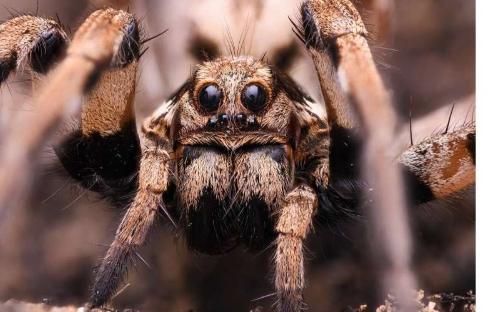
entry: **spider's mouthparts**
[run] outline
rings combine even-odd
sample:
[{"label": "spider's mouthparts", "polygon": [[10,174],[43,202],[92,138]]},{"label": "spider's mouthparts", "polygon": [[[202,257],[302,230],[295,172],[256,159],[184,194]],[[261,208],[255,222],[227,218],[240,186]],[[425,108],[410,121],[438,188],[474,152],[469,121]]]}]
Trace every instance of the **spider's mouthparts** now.
[{"label": "spider's mouthparts", "polygon": [[280,145],[289,145],[290,143],[288,138],[283,134],[271,131],[251,131],[244,133],[240,132],[236,133],[225,131],[206,131],[208,132],[186,133],[177,139],[178,144],[184,146],[208,146],[222,149],[229,152],[234,151],[251,146]]}]

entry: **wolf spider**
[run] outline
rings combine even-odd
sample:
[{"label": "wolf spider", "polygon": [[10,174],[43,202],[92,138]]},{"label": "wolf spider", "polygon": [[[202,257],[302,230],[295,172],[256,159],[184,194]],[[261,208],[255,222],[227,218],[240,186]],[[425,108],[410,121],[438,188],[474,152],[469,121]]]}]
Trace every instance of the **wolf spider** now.
[{"label": "wolf spider", "polygon": [[[142,43],[136,19],[130,13],[113,9],[97,10],[85,20],[70,43],[62,28],[55,21],[32,16],[16,17],[0,25],[0,83],[23,62],[39,73],[45,73],[54,66],[34,101],[44,108],[30,122],[31,127],[19,128],[16,136],[6,140],[1,158],[0,205],[5,206],[12,187],[8,182],[37,150],[70,105],[83,102],[79,127],[68,134],[55,148],[57,156],[69,175],[87,189],[101,194],[123,207],[131,196],[131,203],[97,272],[91,293],[90,306],[103,306],[116,291],[137,248],[143,244],[160,208],[173,220],[177,220],[189,246],[203,253],[222,254],[241,244],[252,250],[260,250],[274,242],[276,248],[274,263],[277,310],[282,311],[299,311],[303,309],[304,269],[303,243],[312,228],[314,218],[323,217],[334,221],[354,213],[362,195],[373,200],[374,205],[400,211],[406,196],[418,204],[447,196],[475,182],[475,127],[468,126],[432,137],[412,146],[397,158],[393,140],[396,121],[388,94],[377,71],[366,40],[367,31],[358,12],[349,0],[307,0],[302,4],[300,21],[294,24],[294,32],[304,44],[313,60],[324,98],[327,116],[319,117],[311,108],[312,100],[293,79],[263,59],[237,55],[215,58],[197,65],[191,77],[160,107],[137,130],[133,105],[138,64]],[[386,194],[386,185],[396,186],[396,191]]]}]

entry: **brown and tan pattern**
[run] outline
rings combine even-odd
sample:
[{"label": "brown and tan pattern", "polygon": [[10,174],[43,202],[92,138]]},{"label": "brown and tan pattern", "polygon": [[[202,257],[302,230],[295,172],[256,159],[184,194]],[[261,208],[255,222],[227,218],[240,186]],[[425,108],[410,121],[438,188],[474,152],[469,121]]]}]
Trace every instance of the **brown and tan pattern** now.
[{"label": "brown and tan pattern", "polygon": [[124,216],[116,233],[115,238],[100,266],[96,275],[96,280],[92,290],[91,304],[94,308],[100,306],[107,302],[110,297],[115,294],[120,281],[125,274],[129,263],[135,255],[135,249],[144,244],[148,233],[155,219],[156,213],[160,206],[162,201],[161,196],[167,189],[169,182],[170,159],[168,153],[161,148],[152,141],[146,141],[141,160],[140,165],[138,189],[131,205]]},{"label": "brown and tan pattern", "polygon": [[[50,135],[67,112],[78,107],[92,80],[103,70],[113,64],[120,66],[126,59],[126,53],[122,53],[127,47],[124,31],[135,26],[135,19],[128,13],[111,9],[107,9],[95,12],[81,25],[67,51],[67,56],[47,78],[47,82],[40,90],[35,99],[33,106],[39,108],[39,114],[30,116],[30,120],[25,121],[16,128],[12,129],[17,136],[7,138],[0,156],[1,162],[0,202],[2,207],[10,200],[16,201],[15,195],[8,183],[22,171],[22,167],[28,166],[30,159],[37,153],[45,138]],[[18,24],[14,24],[10,26],[16,28]],[[30,127],[24,127],[26,123]]]},{"label": "brown and tan pattern", "polygon": [[406,151],[400,156],[399,161],[404,165],[423,183],[429,187],[434,197],[439,198],[444,198],[475,183],[475,127],[471,126],[467,126],[458,130],[447,133],[435,135],[415,145]]},{"label": "brown and tan pattern", "polygon": [[[376,254],[389,264],[383,269],[384,289],[393,289],[402,305],[403,311],[413,311],[413,303],[409,295],[416,287],[416,281],[409,264],[411,259],[410,232],[407,216],[401,173],[393,158],[397,150],[395,132],[398,124],[388,93],[378,72],[365,37],[367,32],[358,12],[350,1],[306,1],[302,8],[302,27],[306,44],[314,57],[316,68],[321,67],[321,63],[330,59],[334,70],[318,69],[319,76],[329,74],[326,81],[335,79],[336,72],[341,89],[330,88],[325,97],[328,116],[341,126],[347,128],[358,128],[364,143],[362,159],[362,174],[371,187],[366,193],[371,207],[367,214],[373,222],[370,228],[380,246]],[[342,109],[333,103],[342,104],[334,94],[341,90],[348,99],[342,103],[352,106]],[[384,224],[385,217],[392,221],[392,225]],[[391,194],[386,192],[391,186],[395,189]],[[326,82],[323,86],[330,84]]]},{"label": "brown and tan pattern", "polygon": [[275,282],[278,298],[277,306],[279,311],[303,310],[304,306],[302,292],[305,286],[304,267],[303,243],[311,228],[312,224],[312,219],[317,207],[317,197],[313,190],[309,187],[301,185],[292,190],[287,196],[283,207],[280,212],[276,229],[279,234],[277,240],[277,248],[275,258],[276,277]]},{"label": "brown and tan pattern", "polygon": [[[275,283],[279,296],[279,310],[302,309],[303,271],[303,242],[311,226],[311,221],[317,209],[317,195],[310,185],[299,184],[302,179],[323,189],[328,188],[329,176],[328,158],[329,154],[328,124],[310,111],[307,105],[308,99],[292,80],[269,67],[266,63],[249,57],[224,58],[199,65],[190,79],[171,99],[154,113],[144,124],[143,133],[161,142],[174,142],[164,145],[173,154],[172,161],[176,168],[170,178],[177,185],[178,213],[188,234],[187,238],[192,247],[208,253],[216,253],[242,242],[255,249],[265,246],[264,242],[269,235],[278,234]],[[248,85],[261,86],[265,91],[265,103],[261,110],[252,111],[246,104],[243,93]],[[221,91],[221,97],[218,101],[218,107],[212,112],[204,111],[201,94],[209,85]],[[259,225],[266,222],[273,224],[271,228]],[[209,237],[213,242],[201,240],[203,236]],[[209,223],[217,233],[206,234],[212,230]]]},{"label": "brown and tan pattern", "polygon": [[31,68],[36,71],[43,73],[61,56],[67,40],[67,36],[64,31],[58,23],[52,20],[39,17],[26,15],[13,18],[1,24],[0,25],[0,83],[4,82],[12,71],[22,67],[21,65],[25,64],[25,68]]},{"label": "brown and tan pattern", "polygon": [[[188,247],[206,254],[221,254],[243,245],[250,251],[262,251],[274,245],[274,281],[277,311],[300,311],[306,309],[303,293],[306,286],[304,248],[316,218],[323,216],[337,223],[343,216],[356,215],[362,201],[371,218],[370,227],[377,243],[376,253],[385,265],[383,279],[405,311],[412,311],[410,292],[415,282],[410,266],[411,250],[400,161],[416,185],[433,194],[424,201],[447,196],[475,183],[475,129],[468,127],[428,139],[413,146],[396,161],[397,148],[395,131],[398,123],[389,94],[377,70],[367,39],[367,31],[356,7],[349,0],[309,0],[302,3],[300,25],[294,24],[300,42],[284,39],[268,57],[250,51],[248,29],[242,30],[238,44],[227,31],[226,49],[221,48],[208,24],[194,30],[187,51],[200,62],[177,91],[142,124],[140,140],[136,128],[134,101],[141,46],[147,39],[141,40],[136,18],[130,13],[113,9],[99,10],[90,15],[78,29],[61,62],[46,78],[34,102],[39,111],[36,117],[15,128],[16,138],[8,137],[0,158],[0,210],[16,195],[10,182],[37,154],[42,144],[64,117],[69,108],[82,106],[80,124],[58,143],[55,152],[66,171],[85,188],[98,193],[127,210],[97,271],[89,306],[100,307],[108,303],[116,293],[129,265],[137,256],[160,212],[183,233]],[[34,17],[17,17],[0,25],[0,79],[5,80],[26,58],[35,72],[44,72],[56,61],[66,36],[54,22]],[[294,66],[301,54],[301,43],[305,45],[314,65],[326,110],[325,118],[316,110],[317,103],[285,72]],[[272,5],[271,1],[261,2],[234,1],[224,8],[241,19],[242,9],[252,10],[254,19],[261,24]],[[59,40],[40,53],[40,42],[46,45],[53,38]],[[201,14],[199,2],[189,14]]]},{"label": "brown and tan pattern", "polygon": [[92,133],[98,133],[104,136],[113,134],[130,124],[135,124],[134,104],[134,100],[136,84],[137,60],[134,60],[132,63],[122,68],[116,68],[102,74],[97,85],[89,94],[83,106],[83,111],[81,117],[81,127],[83,135],[89,135]]}]

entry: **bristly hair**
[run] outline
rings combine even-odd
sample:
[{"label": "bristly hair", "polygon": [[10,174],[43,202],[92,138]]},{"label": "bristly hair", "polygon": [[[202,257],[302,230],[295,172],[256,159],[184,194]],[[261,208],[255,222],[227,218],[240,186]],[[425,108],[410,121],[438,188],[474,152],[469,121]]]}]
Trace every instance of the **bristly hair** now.
[{"label": "bristly hair", "polygon": [[[134,194],[137,187],[137,175],[141,153],[139,142],[134,122],[125,126],[118,132],[108,136],[102,136],[99,134],[93,134],[85,137],[79,129],[74,131],[61,142],[54,150],[59,159],[61,164],[70,177],[72,178],[85,188],[100,193],[103,197],[108,199],[114,204],[120,207],[127,205],[133,196],[128,194]],[[114,158],[115,154],[121,155],[121,158]],[[98,154],[93,152],[98,150]]]},{"label": "bristly hair", "polygon": [[131,64],[132,60],[139,60],[148,50],[150,48],[143,45],[147,43],[164,35],[168,30],[168,28],[156,34],[151,36],[147,36],[145,29],[143,25],[143,18],[138,18],[128,25],[123,31],[124,38],[122,42],[126,43],[120,47],[120,50],[116,59],[115,66]]},{"label": "bristly hair", "polygon": [[300,15],[297,19],[297,21],[295,21],[290,17],[288,17],[290,22],[292,25],[292,31],[301,42],[302,42],[306,47],[307,43],[304,37],[305,37],[304,32],[302,26],[301,28],[302,22]]},{"label": "bristly hair", "polygon": [[247,35],[249,31],[248,25],[248,21],[247,21],[243,28],[238,41],[236,44],[230,29],[230,28],[226,22],[225,25],[225,42],[227,49],[227,50],[231,57],[236,57],[241,56],[241,55],[246,53],[245,46]]},{"label": "bristly hair", "polygon": [[138,21],[134,19],[122,31],[123,35],[122,44],[121,44],[118,52],[113,61],[113,65],[118,67],[125,66],[129,64],[134,60],[138,60],[141,54],[141,50],[142,46],[140,43],[141,30],[140,30]]},{"label": "bristly hair", "polygon": [[[67,36],[62,26],[58,24],[55,20],[47,18],[40,18],[33,14],[20,14],[9,20],[18,18],[23,19],[43,20],[44,27],[39,29],[39,33],[31,34],[33,39],[28,46],[22,48],[18,52],[14,47],[10,47],[10,52],[5,54],[0,61],[0,84],[8,78],[9,74],[15,70],[22,71],[22,65],[27,64],[34,72],[43,74],[47,72],[56,62],[62,58],[65,52],[67,44]],[[22,62],[25,58],[26,62]],[[20,36],[27,34],[25,33]]]},{"label": "bristly hair", "polygon": [[28,55],[29,62],[32,68],[35,72],[44,74],[59,60],[63,57],[66,49],[68,40],[60,25],[57,24],[57,26],[41,34],[32,48]]},{"label": "bristly hair", "polygon": [[235,45],[233,38],[228,25],[226,25],[225,30],[225,43],[227,47],[227,49],[230,55],[233,57],[237,56]]},{"label": "bristly hair", "polygon": [[451,120],[455,106],[455,103],[453,103],[451,108],[447,123],[446,127],[443,133],[443,134],[447,134],[449,129]]}]

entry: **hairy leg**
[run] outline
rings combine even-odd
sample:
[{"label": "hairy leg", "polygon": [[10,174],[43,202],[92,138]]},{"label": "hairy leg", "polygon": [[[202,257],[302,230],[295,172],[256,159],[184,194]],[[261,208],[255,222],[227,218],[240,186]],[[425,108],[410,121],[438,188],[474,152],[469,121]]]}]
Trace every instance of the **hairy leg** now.
[{"label": "hairy leg", "polygon": [[[390,99],[375,65],[365,37],[367,33],[359,14],[351,2],[347,0],[309,0],[302,5],[302,20],[306,41],[321,79],[321,86],[323,90],[337,78],[337,83],[343,93],[346,101],[340,103],[338,98],[325,97],[329,120],[333,121],[339,128],[357,128],[363,143],[361,159],[363,177],[372,188],[366,190],[365,195],[372,207],[369,211],[371,229],[376,235],[377,245],[381,249],[376,252],[384,263],[388,264],[384,269],[383,279],[385,287],[393,290],[405,310],[413,306],[411,291],[415,286],[414,278],[409,266],[410,258],[410,237],[406,214],[405,199],[400,170],[394,158],[398,154],[395,133],[397,122]],[[327,68],[331,68],[331,76],[327,75]]]},{"label": "hairy leg", "polygon": [[279,311],[301,311],[304,307],[302,292],[305,284],[304,273],[303,243],[311,227],[312,218],[315,212],[317,205],[317,196],[314,190],[305,185],[300,185],[293,190],[287,195],[285,203],[280,213],[276,228],[278,235],[277,242],[277,248],[275,256],[275,285],[278,297],[277,307]]},{"label": "hairy leg", "polygon": [[346,81],[341,79],[340,65],[341,55],[336,45],[337,40],[353,33],[361,35],[365,35],[367,32],[358,12],[350,1],[334,1],[315,0],[303,2],[301,9],[301,24],[298,28],[299,33],[303,36],[308,51],[313,59],[320,83],[325,102],[328,121],[344,128],[353,128],[357,126],[358,122],[355,111],[345,93],[345,89],[347,88]]},{"label": "hairy leg", "polygon": [[71,106],[78,106],[82,99],[82,96],[94,86],[95,78],[104,70],[112,66],[119,66],[128,61],[129,49],[132,45],[126,33],[137,21],[128,13],[111,9],[107,9],[95,12],[81,25],[67,51],[67,56],[48,76],[46,82],[35,96],[33,103],[37,113],[29,116],[29,118],[15,125],[12,130],[16,134],[5,137],[3,148],[0,155],[0,209],[4,209],[15,197],[20,195],[18,185],[14,188],[12,181],[22,181],[28,170],[30,162],[37,153],[42,145]]},{"label": "hairy leg", "polygon": [[0,84],[6,80],[11,72],[19,68],[24,63],[36,72],[44,74],[62,56],[68,41],[67,36],[62,28],[55,21],[39,17],[26,15],[17,17],[10,19],[0,25]]},{"label": "hairy leg", "polygon": [[162,146],[161,146],[150,140],[145,143],[145,148],[140,162],[139,175],[139,184],[136,196],[121,222],[118,228],[113,242],[107,252],[98,270],[92,290],[90,302],[91,307],[97,307],[106,303],[115,292],[119,284],[125,275],[128,263],[131,261],[137,247],[143,244],[150,229],[162,200],[162,194],[166,191],[169,181],[170,159],[169,155]]},{"label": "hairy leg", "polygon": [[366,21],[370,28],[371,36],[374,42],[376,42],[381,45],[385,44],[389,41],[393,28],[394,0],[364,0],[361,4],[368,14]]},{"label": "hairy leg", "polygon": [[444,198],[475,183],[475,150],[476,134],[474,126],[468,126],[451,132],[435,135],[411,147],[400,156],[399,161],[403,167],[406,175],[406,179],[411,199],[416,203],[420,203],[439,198]]},{"label": "hairy leg", "polygon": [[173,169],[171,151],[171,144],[168,138],[173,117],[174,111],[164,111],[160,107],[154,114],[143,122],[142,130],[143,134],[142,153],[140,160],[137,192],[130,207],[118,227],[114,240],[107,252],[97,272],[91,294],[90,305],[94,307],[103,305],[111,298],[125,274],[127,266],[132,259],[136,249],[144,243],[156,215],[156,211],[162,204],[162,197],[173,180],[171,173]]},{"label": "hairy leg", "polygon": [[[348,146],[354,146],[344,156],[334,159],[333,154],[342,154],[341,150],[332,149],[331,154],[332,159],[331,168],[332,173],[336,173],[343,162],[353,165],[359,161],[356,150],[361,150],[360,145],[374,146],[376,161],[381,163],[392,162],[399,153],[396,142],[397,138],[394,134],[397,122],[392,109],[389,96],[377,71],[365,37],[367,32],[358,13],[349,1],[318,1],[306,1],[302,7],[302,23],[309,52],[312,56],[319,75],[328,113],[328,119],[334,123],[331,132],[332,142],[343,141],[338,148],[348,149]],[[438,135],[412,147],[400,157],[406,177],[407,189],[411,189],[410,195],[415,202],[419,203],[447,196],[473,183],[475,167],[473,157],[468,158],[457,167],[457,161],[450,162],[450,166],[446,166],[445,159],[455,160],[451,157],[462,157],[471,154],[466,146],[475,146],[475,126],[467,125],[455,133]],[[430,151],[427,155],[419,155],[418,151],[424,152],[424,147],[434,147],[434,152]],[[441,168],[452,174],[439,175],[434,173]],[[332,178],[340,178],[332,174]]]},{"label": "hairy leg", "polygon": [[[80,124],[77,129],[68,134],[55,150],[63,166],[70,175],[83,186],[97,192],[110,199],[117,205],[126,205],[136,187],[136,174],[138,170],[140,154],[140,144],[136,127],[134,111],[134,101],[138,51],[136,47],[135,58],[129,59],[130,63],[109,70],[103,73],[95,87],[88,95],[83,106]],[[134,36],[132,40],[139,43],[139,39]]]}]

